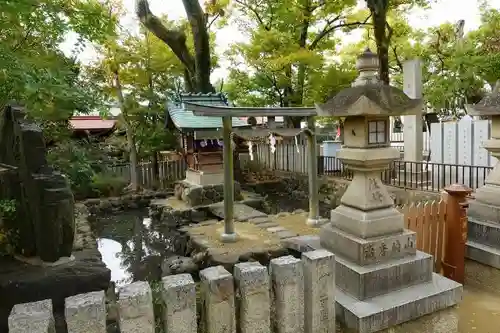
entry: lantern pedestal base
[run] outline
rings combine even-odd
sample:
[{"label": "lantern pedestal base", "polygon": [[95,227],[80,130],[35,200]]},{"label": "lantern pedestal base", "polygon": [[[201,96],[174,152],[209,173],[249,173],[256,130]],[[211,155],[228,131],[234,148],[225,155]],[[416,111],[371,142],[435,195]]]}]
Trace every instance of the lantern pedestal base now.
[{"label": "lantern pedestal base", "polygon": [[[475,199],[471,201],[467,212],[468,218],[468,231],[467,236],[468,240],[466,252],[467,259],[468,258],[490,266],[500,269],[500,186],[494,185],[490,183],[476,190],[474,195]],[[497,180],[494,179],[488,179],[489,182]]]},{"label": "lantern pedestal base", "polygon": [[[500,249],[492,246],[486,245],[476,242],[468,240],[466,250],[466,256],[467,258],[478,262],[495,268],[500,269]],[[470,227],[470,221],[469,224]]]},{"label": "lantern pedestal base", "polygon": [[[483,221],[469,216],[468,221],[468,239],[466,251],[466,257],[486,265],[500,269],[500,226],[499,222]],[[499,207],[488,207],[492,212],[495,208],[498,213]]]},{"label": "lantern pedestal base", "polygon": [[331,212],[331,223],[322,227],[319,238],[321,247],[334,253],[336,257],[336,303],[337,319],[349,328],[361,333],[370,333],[379,331],[387,328],[457,304],[462,299],[462,285],[434,273],[434,261],[432,256],[416,250],[416,233],[403,228],[404,223],[402,214],[394,208],[382,208],[366,211],[342,205]]},{"label": "lantern pedestal base", "polygon": [[[406,256],[368,265],[358,265],[340,254],[336,254],[336,317],[342,324],[356,332],[365,333],[376,332],[438,311],[455,305],[461,301],[463,289],[461,284],[432,272],[433,268],[433,259],[431,255],[418,251]],[[328,226],[323,226],[320,236],[300,236],[292,239],[288,239],[285,243],[288,248],[301,252],[313,251],[321,248],[330,249],[326,242],[326,237],[342,232]],[[443,328],[438,325],[439,320],[426,321],[426,332],[438,332]],[[409,234],[415,234],[410,231],[405,230],[405,238]],[[443,314],[436,314],[437,318]],[[367,243],[375,240],[369,239]],[[351,246],[350,251],[355,251]]]},{"label": "lantern pedestal base", "polygon": [[[343,291],[339,288],[336,288],[336,309],[337,319],[348,327],[360,333],[371,333],[415,319],[455,305],[461,301],[463,289],[460,284],[435,273],[432,273],[432,279],[427,282],[418,284],[393,292],[365,300],[360,300],[353,297]],[[439,327],[430,327],[428,332],[439,332]],[[458,327],[458,319],[456,322]]]}]

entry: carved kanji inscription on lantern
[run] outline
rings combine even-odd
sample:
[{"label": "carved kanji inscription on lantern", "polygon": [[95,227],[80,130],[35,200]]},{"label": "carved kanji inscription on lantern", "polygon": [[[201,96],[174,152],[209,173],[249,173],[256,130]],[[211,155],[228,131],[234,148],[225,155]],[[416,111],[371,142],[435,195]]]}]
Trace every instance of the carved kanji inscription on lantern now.
[{"label": "carved kanji inscription on lantern", "polygon": [[382,202],[383,200],[383,196],[380,185],[375,178],[370,178],[368,179],[369,185],[369,192],[370,190],[372,200],[378,202]]}]

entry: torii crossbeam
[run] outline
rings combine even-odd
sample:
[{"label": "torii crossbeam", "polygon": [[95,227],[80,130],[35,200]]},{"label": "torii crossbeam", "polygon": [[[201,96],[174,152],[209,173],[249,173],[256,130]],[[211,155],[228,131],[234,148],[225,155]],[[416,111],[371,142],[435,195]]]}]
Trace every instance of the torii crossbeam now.
[{"label": "torii crossbeam", "polygon": [[234,214],[233,210],[234,202],[234,181],[233,158],[231,143],[232,122],[231,117],[265,117],[288,116],[296,116],[307,117],[308,126],[305,132],[307,135],[309,157],[308,162],[309,196],[309,213],[307,223],[312,226],[316,226],[321,224],[319,214],[318,184],[317,163],[316,139],[314,118],[317,114],[316,108],[312,107],[238,107],[206,105],[191,103],[185,103],[186,109],[191,111],[198,116],[223,117],[223,129],[224,195],[224,217],[225,225],[224,232],[221,237],[223,242],[233,242],[237,240],[237,235],[234,228]]}]

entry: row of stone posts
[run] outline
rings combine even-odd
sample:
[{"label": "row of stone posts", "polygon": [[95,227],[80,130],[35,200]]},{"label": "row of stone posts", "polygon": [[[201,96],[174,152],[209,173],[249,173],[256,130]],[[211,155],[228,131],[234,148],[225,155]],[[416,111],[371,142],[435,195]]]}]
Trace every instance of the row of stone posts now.
[{"label": "row of stone posts", "polygon": [[[257,262],[248,262],[235,265],[234,276],[221,266],[211,267],[200,272],[202,307],[201,323],[206,333],[235,333],[238,325],[241,329],[241,333],[271,333],[273,325],[278,333],[299,332],[335,332],[335,256],[324,249],[303,253],[301,260],[289,255],[271,260],[269,270]],[[162,278],[163,325],[167,333],[198,333],[196,284],[190,274],[181,274]],[[155,333],[154,307],[152,290],[147,282],[139,281],[120,288],[118,303],[119,323],[121,333]],[[106,298],[103,290],[67,298],[65,302],[65,316],[68,333],[106,333]],[[15,305],[9,317],[9,333],[51,333],[55,332],[52,304],[49,299],[37,302]],[[239,297],[235,298],[237,292]]]}]

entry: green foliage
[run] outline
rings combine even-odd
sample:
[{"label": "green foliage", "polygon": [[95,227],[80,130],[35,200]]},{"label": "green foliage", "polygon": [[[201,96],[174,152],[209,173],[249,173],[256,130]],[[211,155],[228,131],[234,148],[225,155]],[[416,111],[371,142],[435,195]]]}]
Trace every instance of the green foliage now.
[{"label": "green foliage", "polygon": [[[240,105],[253,105],[298,106],[323,100],[330,94],[332,72],[340,73],[341,77],[337,78],[332,82],[344,82],[344,66],[334,62],[327,63],[326,59],[332,55],[332,51],[340,41],[334,32],[342,30],[348,31],[360,25],[359,15],[355,7],[357,1],[312,1],[306,6],[300,1],[287,2],[271,0],[262,1],[250,0],[237,1],[237,9],[244,14],[236,19],[238,25],[249,34],[249,43],[235,43],[226,54],[232,62],[228,83],[224,87],[231,99]],[[242,60],[249,69],[243,69],[240,65]]]},{"label": "green foliage", "polygon": [[16,200],[11,200],[5,199],[0,201],[0,255],[12,253],[12,244],[14,244],[17,236],[17,232],[16,229],[10,228],[7,227],[8,222],[13,220],[15,217],[17,208],[16,204]]},{"label": "green foliage", "polygon": [[13,99],[26,105],[32,116],[48,121],[66,119],[76,110],[88,110],[95,107],[99,94],[92,82],[79,80],[79,66],[76,61],[63,55],[59,48],[66,34],[71,32],[79,34],[81,42],[101,42],[106,35],[113,34],[116,21],[110,16],[106,7],[99,0],[48,0],[44,1],[30,0],[2,1],[2,18],[0,22],[0,108]]},{"label": "green foliage", "polygon": [[[116,162],[116,160],[109,157],[108,150],[97,143],[88,143],[81,141],[68,141],[51,148],[48,152],[47,158],[49,163],[67,176],[74,194],[78,198],[82,198],[96,196],[101,196],[107,192],[100,190],[104,187],[98,178],[98,187],[94,187],[94,179],[98,173],[106,172],[105,166]],[[117,182],[113,180],[113,184]]]},{"label": "green foliage", "polygon": [[9,218],[15,215],[16,209],[16,200],[0,200],[0,216],[4,218]]},{"label": "green foliage", "polygon": [[[175,150],[178,146],[177,132],[164,130],[165,101],[174,97],[179,91],[184,68],[169,47],[149,32],[145,32],[139,36],[126,35],[120,40],[109,40],[101,51],[104,57],[101,61],[93,64],[86,69],[93,81],[98,82],[109,100],[117,99],[117,91],[114,85],[114,70],[119,68],[119,76],[124,94],[124,103],[119,121],[119,128],[125,130],[130,130],[140,159],[148,158],[163,150]],[[126,136],[117,136],[112,139],[118,146],[127,147]]]},{"label": "green foliage", "polygon": [[128,183],[124,178],[115,175],[111,175],[107,173],[100,173],[92,175],[91,184],[90,184],[93,194],[99,197],[107,197],[120,196],[123,192]]}]

